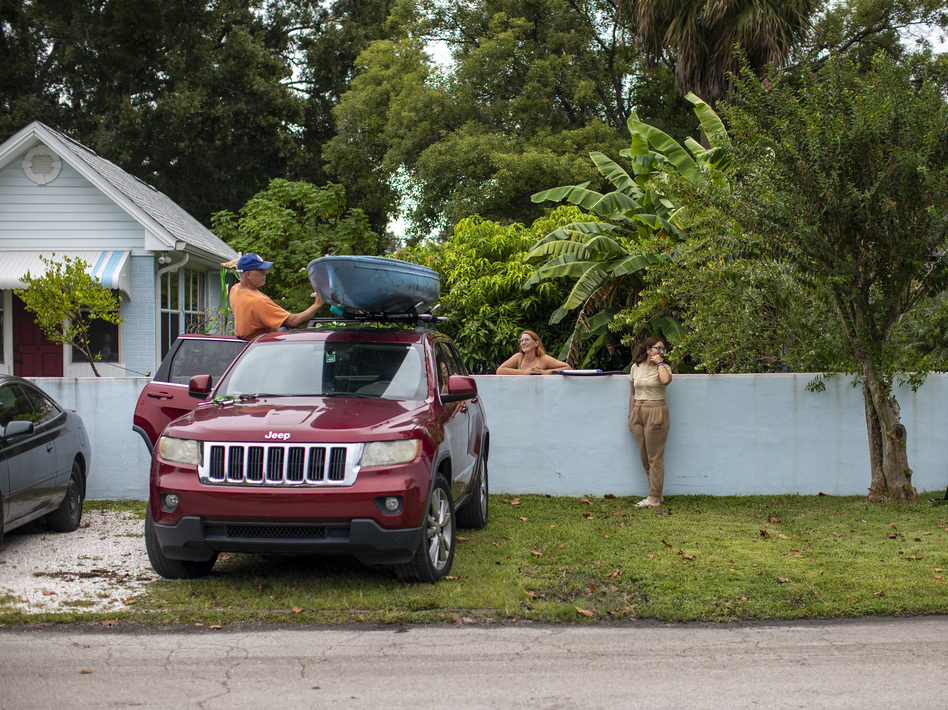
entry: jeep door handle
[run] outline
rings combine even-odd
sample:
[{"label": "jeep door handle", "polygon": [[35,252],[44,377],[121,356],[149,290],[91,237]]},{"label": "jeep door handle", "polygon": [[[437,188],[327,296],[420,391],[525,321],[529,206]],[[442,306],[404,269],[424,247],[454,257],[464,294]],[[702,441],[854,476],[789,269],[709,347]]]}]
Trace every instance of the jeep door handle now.
[{"label": "jeep door handle", "polygon": [[164,392],[154,393],[151,392],[146,395],[150,398],[159,399],[159,400],[172,399],[172,395]]}]

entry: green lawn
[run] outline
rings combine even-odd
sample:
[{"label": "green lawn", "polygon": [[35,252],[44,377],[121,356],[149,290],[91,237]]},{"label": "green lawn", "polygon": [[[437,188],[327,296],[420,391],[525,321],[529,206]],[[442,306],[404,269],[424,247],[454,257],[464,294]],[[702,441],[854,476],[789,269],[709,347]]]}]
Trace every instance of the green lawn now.
[{"label": "green lawn", "polygon": [[[542,496],[491,497],[491,522],[484,531],[461,531],[451,576],[435,585],[404,585],[387,568],[367,567],[347,558],[223,555],[210,578],[194,581],[155,581],[122,618],[146,622],[222,624],[255,621],[313,624],[367,622],[447,622],[532,620],[537,622],[584,623],[647,618],[668,621],[717,621],[875,615],[948,614],[948,509],[923,502],[912,504],[867,505],[865,498],[820,496],[670,497],[661,510],[637,509],[632,498],[558,498]],[[19,622],[89,619],[73,614],[67,617],[17,618]],[[128,504],[141,512],[144,504]]]}]

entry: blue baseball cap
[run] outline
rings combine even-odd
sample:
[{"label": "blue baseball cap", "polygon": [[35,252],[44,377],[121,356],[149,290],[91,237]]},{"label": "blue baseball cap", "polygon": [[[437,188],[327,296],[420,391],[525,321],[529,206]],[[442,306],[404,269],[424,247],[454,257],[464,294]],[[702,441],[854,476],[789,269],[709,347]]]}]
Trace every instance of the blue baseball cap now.
[{"label": "blue baseball cap", "polygon": [[265,261],[257,253],[250,253],[242,255],[237,263],[237,271],[244,272],[255,270],[268,270],[273,266],[273,262]]}]

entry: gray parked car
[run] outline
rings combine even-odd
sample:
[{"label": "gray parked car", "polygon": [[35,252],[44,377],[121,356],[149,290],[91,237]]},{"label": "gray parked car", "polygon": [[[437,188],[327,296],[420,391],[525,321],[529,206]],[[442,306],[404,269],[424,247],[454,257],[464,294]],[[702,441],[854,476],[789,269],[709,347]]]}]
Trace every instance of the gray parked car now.
[{"label": "gray parked car", "polygon": [[0,375],[0,492],[2,499],[0,510],[0,545],[6,532],[42,517],[51,529],[58,532],[69,532],[79,528],[91,455],[90,443],[81,419],[74,411],[64,409],[32,382],[16,377]]}]

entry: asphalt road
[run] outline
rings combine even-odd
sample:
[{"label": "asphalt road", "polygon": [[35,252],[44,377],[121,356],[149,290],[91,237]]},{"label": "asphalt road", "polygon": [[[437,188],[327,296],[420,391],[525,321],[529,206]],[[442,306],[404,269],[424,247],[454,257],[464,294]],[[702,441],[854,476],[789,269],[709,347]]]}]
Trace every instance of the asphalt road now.
[{"label": "asphalt road", "polygon": [[559,627],[534,625],[277,628],[147,630],[133,627],[53,627],[37,629],[0,628],[0,708],[7,710],[72,707],[223,708],[384,708],[388,709],[465,708],[589,709],[594,708],[854,708],[943,709],[948,707],[948,617],[759,624],[671,625],[644,622],[610,626]]}]

